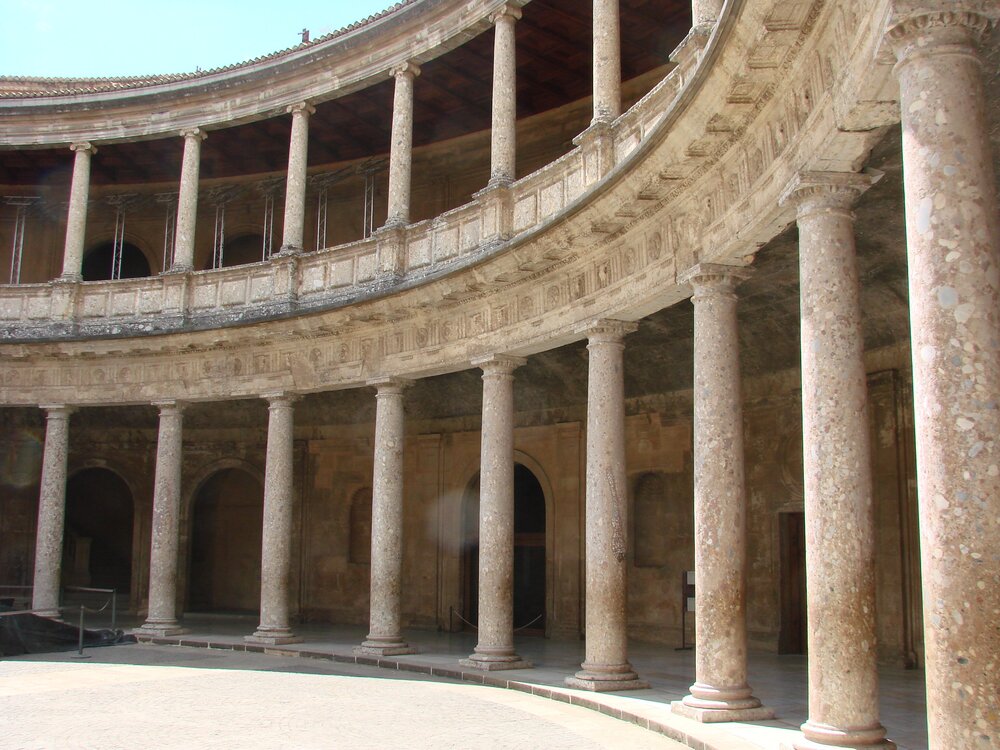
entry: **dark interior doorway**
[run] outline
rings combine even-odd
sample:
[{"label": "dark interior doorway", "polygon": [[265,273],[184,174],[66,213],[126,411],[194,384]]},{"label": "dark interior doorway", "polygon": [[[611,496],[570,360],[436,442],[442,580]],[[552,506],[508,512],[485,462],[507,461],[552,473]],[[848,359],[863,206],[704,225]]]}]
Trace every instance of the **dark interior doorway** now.
[{"label": "dark interior doorway", "polygon": [[230,468],[213,473],[200,487],[195,498],[193,510],[187,610],[195,612],[250,613],[259,612],[263,508],[263,488],[257,479],[242,469]]},{"label": "dark interior doorway", "polygon": [[[107,242],[94,247],[88,251],[83,258],[81,272],[84,281],[90,281],[109,280],[113,278],[114,252],[114,243]],[[119,278],[123,279],[148,277],[152,274],[148,261],[142,251],[134,245],[126,242],[122,247],[121,261]]]},{"label": "dark interior doorway", "polygon": [[[514,490],[514,571],[513,612],[514,626],[519,634],[544,635],[546,622],[546,517],[544,491],[535,476],[527,467],[515,463]],[[476,623],[478,619],[479,515],[480,478],[478,473],[467,487],[463,508],[462,596],[462,617],[469,623]],[[471,629],[470,625],[462,625],[466,629]]]},{"label": "dark interior doorway", "polygon": [[117,473],[105,468],[91,468],[75,473],[66,484],[66,521],[64,541],[63,585],[113,589],[127,595],[130,591],[132,571],[133,530],[134,510],[132,493],[124,480]]},{"label": "dark interior doorway", "polygon": [[804,514],[800,512],[779,513],[780,575],[780,621],[778,651],[781,654],[805,654],[807,650],[806,579],[805,544],[805,529]]}]

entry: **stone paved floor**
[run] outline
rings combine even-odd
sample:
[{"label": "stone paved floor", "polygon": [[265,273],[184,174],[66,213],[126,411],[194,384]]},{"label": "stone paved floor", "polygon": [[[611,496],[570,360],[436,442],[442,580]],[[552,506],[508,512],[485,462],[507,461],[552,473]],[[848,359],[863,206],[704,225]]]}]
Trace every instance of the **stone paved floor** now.
[{"label": "stone paved floor", "polygon": [[[778,748],[788,743],[807,716],[806,689],[806,657],[753,653],[750,658],[750,675],[755,694],[768,706],[774,709],[778,718],[774,721],[740,724],[703,725],[671,714],[668,702],[682,698],[694,676],[694,653],[651,644],[630,643],[630,659],[642,678],[651,682],[651,690],[599,695],[564,688],[563,679],[577,669],[583,654],[583,642],[549,640],[537,637],[517,638],[518,652],[536,665],[532,669],[493,673],[485,677],[520,691],[528,691],[564,702],[569,700],[655,729],[696,747],[753,750]],[[880,672],[882,721],[901,750],[927,750],[923,672],[884,667]],[[409,671],[415,670],[474,680],[482,679],[482,674],[459,668],[458,659],[469,655],[476,642],[474,634],[454,634],[415,630],[405,634],[421,653],[396,658],[385,665],[407,671],[381,670],[377,673],[398,675],[408,680],[426,680],[427,675]],[[364,638],[365,628],[337,626],[303,626],[298,630],[305,642],[276,649],[272,659],[287,661],[289,655],[305,652],[325,658],[293,661],[330,665],[329,658],[353,659],[352,648]],[[243,648],[242,636],[254,630],[255,619],[218,617],[191,618],[184,622],[191,632],[181,637],[183,643]],[[337,662],[334,670],[361,669],[361,665]],[[203,652],[215,655],[215,648]]]}]

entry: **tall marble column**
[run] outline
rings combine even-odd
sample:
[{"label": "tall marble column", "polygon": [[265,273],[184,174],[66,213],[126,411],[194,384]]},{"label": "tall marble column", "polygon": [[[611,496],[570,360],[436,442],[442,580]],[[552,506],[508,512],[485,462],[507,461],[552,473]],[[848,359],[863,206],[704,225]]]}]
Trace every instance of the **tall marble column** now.
[{"label": "tall marble column", "polygon": [[370,588],[370,629],[367,638],[354,652],[382,656],[416,653],[404,640],[401,633],[401,616],[404,454],[404,390],[410,383],[404,380],[388,378],[370,382],[377,387],[372,509]]},{"label": "tall marble column", "polygon": [[692,27],[696,28],[705,26],[709,26],[717,22],[721,13],[723,4],[723,0],[692,0]]},{"label": "tall marble column", "polygon": [[494,59],[492,107],[491,156],[491,175],[488,187],[510,186],[516,176],[516,59],[515,24],[522,14],[521,8],[512,4],[506,4],[490,18],[494,25]]},{"label": "tall marble column", "polygon": [[260,624],[255,633],[244,638],[248,642],[272,645],[298,642],[302,639],[295,635],[290,626],[289,608],[293,519],[293,404],[297,397],[287,393],[276,393],[264,396],[269,401],[269,414],[264,491],[261,585]]},{"label": "tall marble column", "polygon": [[592,124],[609,123],[621,115],[621,77],[619,0],[593,0],[593,119]]},{"label": "tall marble column", "polygon": [[303,251],[304,241],[305,202],[307,179],[309,116],[315,113],[315,108],[306,102],[301,102],[286,108],[292,117],[286,187],[282,243],[280,253],[297,253]]},{"label": "tall marble column", "polygon": [[388,214],[385,227],[401,227],[409,224],[411,184],[412,155],[413,105],[414,79],[420,72],[420,68],[412,63],[406,63],[392,68],[391,74],[395,82],[390,151],[388,199]]},{"label": "tall marble column", "polygon": [[36,542],[32,608],[37,614],[47,617],[59,617],[59,602],[64,535],[66,486],[69,442],[69,418],[74,409],[64,405],[42,405],[46,413],[46,428],[41,477]]},{"label": "tall marble column", "polygon": [[150,558],[149,601],[147,619],[140,629],[143,633],[161,636],[174,635],[185,632],[178,622],[176,610],[181,493],[183,403],[175,401],[156,402],[159,409],[159,428],[154,483],[152,529]]},{"label": "tall marble column", "polygon": [[513,638],[514,477],[513,420],[513,370],[525,363],[523,359],[505,355],[497,355],[472,362],[483,370],[483,396],[481,442],[479,572],[478,643],[473,654],[461,663],[465,666],[486,670],[526,668],[532,666],[515,653]]},{"label": "tall marble column", "polygon": [[64,250],[63,265],[60,281],[80,281],[82,277],[82,266],[87,220],[92,155],[97,151],[89,142],[73,143],[70,147],[74,154],[74,162],[71,181]]},{"label": "tall marble column", "polygon": [[587,325],[582,331],[587,335],[589,356],[586,449],[586,565],[585,660],[580,671],[564,680],[569,687],[600,692],[647,688],[649,684],[640,680],[627,659],[627,497],[625,451],[624,377],[623,368],[624,336],[636,330],[637,324],[616,320],[600,320]]},{"label": "tall marble column", "polygon": [[685,273],[680,280],[693,286],[694,326],[694,432],[693,436],[695,551],[696,630],[696,680],[685,699],[672,705],[674,712],[703,722],[748,721],[772,718],[774,713],[753,696],[747,680],[746,565],[746,500],[744,476],[743,424],[735,286],[749,274],[746,268],[702,263]]},{"label": "tall marble column", "polygon": [[853,203],[874,181],[864,174],[799,174],[785,194],[797,211],[799,242],[804,493],[806,534],[809,688],[809,719],[802,727],[804,737],[793,744],[801,750],[836,747],[892,747],[879,720],[875,596],[875,532],[866,373],[864,365],[859,282],[854,234]]},{"label": "tall marble column", "polygon": [[179,273],[193,270],[197,211],[199,187],[200,157],[201,143],[208,135],[202,130],[196,128],[182,131],[180,135],[184,138],[184,144],[175,229],[175,240],[173,262],[170,271]]},{"label": "tall marble column", "polygon": [[[990,103],[983,89],[983,63],[978,47],[999,10],[995,3],[927,2],[918,5],[942,10],[897,17],[888,34],[898,60],[895,70],[900,89],[917,467],[921,547],[929,744],[930,748],[1000,747],[1000,498],[1000,304],[1000,216],[986,110]],[[991,14],[990,18],[962,7],[977,7]]]}]

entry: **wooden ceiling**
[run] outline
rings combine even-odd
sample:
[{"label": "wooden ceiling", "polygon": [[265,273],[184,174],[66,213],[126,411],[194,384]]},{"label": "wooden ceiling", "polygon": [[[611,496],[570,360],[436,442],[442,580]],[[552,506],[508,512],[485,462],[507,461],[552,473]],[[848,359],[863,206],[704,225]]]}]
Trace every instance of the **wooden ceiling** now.
[{"label": "wooden ceiling", "polygon": [[[523,8],[523,17],[516,25],[518,118],[528,117],[590,96],[592,3],[582,0],[533,0]],[[490,128],[493,32],[487,32],[425,65],[415,83],[414,146],[421,146]],[[390,79],[362,91],[320,104],[310,123],[309,162],[311,166],[341,162],[388,153],[394,85]],[[690,0],[621,0],[622,77],[626,81],[664,64],[691,27]],[[277,117],[211,132],[202,147],[201,176],[206,179],[227,178],[283,170],[287,161],[290,117]],[[93,185],[132,185],[176,182],[180,171],[181,142],[179,138],[101,145],[92,165]],[[41,186],[66,184],[73,157],[67,148],[0,151],[0,184]]]}]

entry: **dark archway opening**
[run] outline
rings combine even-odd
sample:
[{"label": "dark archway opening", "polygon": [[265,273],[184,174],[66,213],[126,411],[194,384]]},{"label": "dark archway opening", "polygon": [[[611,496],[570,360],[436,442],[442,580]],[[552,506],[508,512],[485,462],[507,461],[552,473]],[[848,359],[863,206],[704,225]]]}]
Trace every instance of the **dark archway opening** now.
[{"label": "dark archway opening", "polygon": [[[82,276],[84,281],[92,281],[109,280],[116,277],[114,273],[114,242],[107,242],[94,247],[85,254],[82,264]],[[149,277],[151,273],[150,265],[143,252],[135,246],[129,243],[124,243],[122,247],[120,274],[116,276],[123,279]]]},{"label": "dark archway opening", "polygon": [[[545,496],[540,483],[531,470],[520,464],[515,464],[514,489],[514,571],[513,612],[514,626],[518,633],[544,635],[546,623],[546,524]],[[478,472],[468,485],[463,503],[462,592],[462,618],[469,623],[476,623],[478,619],[479,517],[480,476]]]},{"label": "dark archway opening", "polygon": [[187,611],[195,612],[250,613],[259,611],[263,509],[263,488],[257,479],[242,469],[230,468],[213,473],[198,489],[193,506]]},{"label": "dark archway opening", "polygon": [[[263,258],[263,234],[245,234],[230,239],[226,239],[223,246],[223,252],[222,267],[227,267],[262,262]],[[214,258],[209,257],[204,270],[209,270],[213,268]]]},{"label": "dark archway opening", "polygon": [[114,472],[104,468],[90,468],[76,473],[67,481],[66,496],[66,521],[64,543],[63,585],[99,588],[112,588],[120,593],[129,594],[131,584],[132,570],[134,504],[131,491],[123,479]]},{"label": "dark archway opening", "polygon": [[779,513],[780,577],[780,620],[778,654],[805,654],[807,649],[805,529],[804,513],[798,512]]}]

